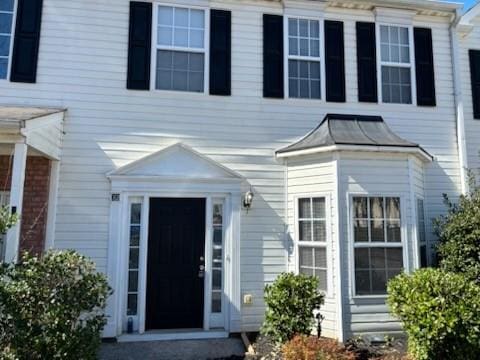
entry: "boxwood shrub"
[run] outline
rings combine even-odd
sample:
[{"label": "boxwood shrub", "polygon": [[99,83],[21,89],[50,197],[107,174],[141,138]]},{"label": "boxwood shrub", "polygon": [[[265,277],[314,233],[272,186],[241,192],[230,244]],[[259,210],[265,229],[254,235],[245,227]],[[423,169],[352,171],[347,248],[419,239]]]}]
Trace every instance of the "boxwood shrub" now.
[{"label": "boxwood shrub", "polygon": [[314,314],[314,310],[319,308],[324,302],[324,296],[319,290],[318,278],[301,274],[297,275],[292,273],[283,273],[278,276],[274,283],[265,287],[265,296],[266,310],[265,319],[262,329],[262,333],[272,338],[274,342],[282,343],[293,338],[294,335],[310,334],[315,322]]},{"label": "boxwood shrub", "polygon": [[417,360],[457,359],[468,360],[476,360],[480,351],[480,286],[463,275],[431,268],[419,270],[412,274],[401,274],[390,281],[388,285],[388,303],[393,314],[401,320],[408,337],[409,353]]},{"label": "boxwood shrub", "polygon": [[27,359],[31,360],[42,359],[96,359],[96,354],[100,339],[100,333],[107,320],[103,312],[110,290],[104,275],[96,272],[93,262],[72,251],[62,252],[50,252],[40,258],[24,255],[20,264],[2,264],[0,271],[0,347],[2,351],[1,359]]}]

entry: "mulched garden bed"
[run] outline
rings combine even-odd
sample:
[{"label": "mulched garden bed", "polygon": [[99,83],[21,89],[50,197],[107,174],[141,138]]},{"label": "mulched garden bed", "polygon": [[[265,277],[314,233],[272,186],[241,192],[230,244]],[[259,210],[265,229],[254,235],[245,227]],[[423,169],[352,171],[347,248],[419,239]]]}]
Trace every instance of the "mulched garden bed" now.
[{"label": "mulched garden bed", "polygon": [[[356,338],[348,341],[345,345],[347,349],[355,353],[356,357],[356,360],[406,360],[406,343],[405,339],[390,339],[384,342],[369,342],[360,338]],[[245,360],[282,360],[281,349],[272,342],[269,338],[257,333],[246,333],[255,351],[255,355],[246,354]]]}]

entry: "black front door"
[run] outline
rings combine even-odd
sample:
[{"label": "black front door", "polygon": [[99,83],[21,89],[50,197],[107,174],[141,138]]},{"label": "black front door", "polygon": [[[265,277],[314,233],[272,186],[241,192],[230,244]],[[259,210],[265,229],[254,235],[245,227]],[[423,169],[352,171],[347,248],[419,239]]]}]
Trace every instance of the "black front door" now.
[{"label": "black front door", "polygon": [[151,198],[150,203],[148,249],[146,312],[146,329],[203,328],[204,279],[198,275],[200,266],[204,264],[205,230],[205,199],[175,198]]}]

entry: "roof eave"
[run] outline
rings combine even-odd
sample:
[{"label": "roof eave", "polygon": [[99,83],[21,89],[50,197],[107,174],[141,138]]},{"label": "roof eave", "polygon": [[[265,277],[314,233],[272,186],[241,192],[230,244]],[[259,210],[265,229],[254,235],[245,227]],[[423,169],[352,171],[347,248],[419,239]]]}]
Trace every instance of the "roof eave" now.
[{"label": "roof eave", "polygon": [[381,153],[397,153],[412,154],[418,157],[424,162],[432,162],[435,158],[422,148],[418,146],[414,146],[410,147],[406,146],[386,146],[364,145],[334,145],[330,146],[314,147],[305,149],[289,151],[282,151],[280,150],[276,152],[276,158],[288,158],[308,155],[322,153],[326,153],[340,151],[359,151]]}]

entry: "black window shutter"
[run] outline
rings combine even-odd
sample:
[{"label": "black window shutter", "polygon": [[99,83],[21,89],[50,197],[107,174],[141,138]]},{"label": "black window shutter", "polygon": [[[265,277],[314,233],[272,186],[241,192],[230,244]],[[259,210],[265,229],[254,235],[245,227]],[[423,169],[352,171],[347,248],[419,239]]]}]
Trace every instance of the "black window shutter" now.
[{"label": "black window shutter", "polygon": [[360,102],[370,102],[374,103],[378,101],[377,88],[377,72],[376,49],[376,44],[375,23],[363,22],[356,22],[356,39],[357,61],[358,100]]},{"label": "black window shutter", "polygon": [[36,83],[37,64],[40,39],[40,34],[42,10],[42,0],[19,0],[18,2],[16,23],[12,59],[12,66],[10,80],[14,82]]},{"label": "black window shutter", "polygon": [[231,95],[231,12],[222,10],[211,10],[210,17],[211,21],[210,32],[210,94],[215,95]]},{"label": "black window shutter", "polygon": [[132,2],[130,4],[129,33],[128,55],[127,86],[128,89],[143,90],[149,90],[150,86],[150,72],[151,50],[152,3],[140,2]]},{"label": "black window shutter", "polygon": [[284,98],[284,79],[283,38],[283,16],[264,14],[263,17],[263,93],[264,97],[273,98]]},{"label": "black window shutter", "polygon": [[480,119],[480,50],[469,50],[470,68],[471,77],[472,97],[473,109],[474,119]]},{"label": "black window shutter", "polygon": [[326,100],[333,102],[345,102],[345,74],[344,51],[344,39],[343,22],[337,21],[325,21],[325,62],[326,84]]},{"label": "black window shutter", "polygon": [[434,67],[432,37],[432,30],[428,28],[414,28],[414,41],[415,55],[416,77],[417,101],[417,105],[424,106],[435,106],[436,104]]}]

